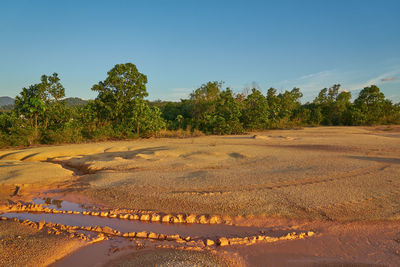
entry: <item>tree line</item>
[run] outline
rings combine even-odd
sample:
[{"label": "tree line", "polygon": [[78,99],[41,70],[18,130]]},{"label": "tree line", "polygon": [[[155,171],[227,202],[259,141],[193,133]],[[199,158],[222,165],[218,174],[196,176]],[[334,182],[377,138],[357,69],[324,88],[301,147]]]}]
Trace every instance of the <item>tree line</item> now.
[{"label": "tree line", "polygon": [[207,82],[191,93],[188,98],[178,102],[164,101],[149,102],[144,98],[148,96],[146,88],[147,76],[139,72],[134,63],[116,64],[107,74],[106,79],[92,86],[91,90],[98,93],[97,97],[81,105],[67,106],[65,102],[65,90],[57,73],[42,76],[40,83],[24,88],[16,98],[13,110],[0,112],[0,146],[26,146],[36,144],[71,143],[115,139],[121,139],[162,135],[174,135],[174,133],[199,134],[239,134],[248,131],[306,126],[333,125],[363,125],[396,124],[400,123],[400,103],[395,104],[386,98],[377,86],[373,85],[363,88],[354,102],[350,92],[342,90],[339,84],[321,90],[314,101],[303,104],[299,101],[303,95],[298,87],[279,93],[271,87],[264,96],[258,87],[243,93],[235,93],[229,88],[223,88],[223,83],[216,81]]}]

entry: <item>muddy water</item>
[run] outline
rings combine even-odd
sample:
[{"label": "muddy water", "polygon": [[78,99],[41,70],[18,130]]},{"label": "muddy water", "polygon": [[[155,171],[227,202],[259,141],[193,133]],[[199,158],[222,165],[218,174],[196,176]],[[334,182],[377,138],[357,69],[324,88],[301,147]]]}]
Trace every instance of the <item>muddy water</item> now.
[{"label": "muddy water", "polygon": [[[114,238],[116,239],[107,240],[99,243],[95,243],[80,249],[76,251],[64,258],[50,265],[50,267],[61,267],[80,266],[84,267],[101,266],[231,266],[227,263],[223,263],[224,259],[205,251],[200,252],[196,251],[185,251],[172,249],[156,248],[149,242],[144,241],[143,246],[138,247],[135,242],[121,238]],[[160,260],[160,254],[164,256]],[[177,261],[180,257],[181,262]],[[195,256],[195,262],[192,261]],[[135,258],[132,260],[128,259]]]},{"label": "muddy water", "polygon": [[[200,224],[181,224],[159,223],[148,223],[140,221],[129,220],[94,216],[67,214],[37,213],[28,213],[6,213],[1,216],[9,218],[15,218],[37,222],[43,220],[47,223],[49,222],[72,226],[78,226],[82,227],[89,226],[107,226],[122,233],[127,232],[139,232],[143,231],[167,234],[178,234],[182,236],[186,236],[208,238],[213,238],[222,236],[229,237],[242,237],[251,236],[259,234],[261,230],[266,231],[269,229],[262,229],[253,227],[235,226],[220,224],[216,225]],[[275,232],[278,236],[280,234]]]},{"label": "muddy water", "polygon": [[[289,232],[288,230],[277,230],[273,228],[265,228],[219,224],[194,224],[150,222],[79,214],[61,213],[26,212],[8,212],[0,215],[3,217],[14,218],[36,222],[44,221],[48,223],[58,224],[81,227],[93,227],[97,226],[104,227],[109,227],[122,233],[133,232],[152,232],[167,235],[179,235],[182,237],[190,237],[195,241],[202,240],[201,244],[206,239],[210,239],[215,241],[220,237],[237,237],[242,238],[266,234],[270,237],[281,237]],[[146,239],[131,239],[115,236],[111,236],[109,240],[105,240],[99,243],[91,244],[54,263],[52,266],[100,266],[107,265],[110,260],[120,260],[124,261],[123,257],[130,255],[134,255],[140,260],[144,251],[147,257],[156,257],[162,251],[166,251],[164,257],[167,264],[171,260],[176,259],[177,255],[185,259],[196,259],[201,255],[203,260],[210,266],[225,266],[222,261],[215,264],[215,257],[204,250],[199,255],[194,251],[184,251],[174,250],[174,245],[170,241]],[[33,202],[52,209],[68,211],[78,211],[80,212],[88,210],[83,205],[61,200],[56,200],[48,198],[36,198]],[[90,235],[90,232],[83,231],[85,235]],[[186,246],[198,246],[197,243]]]},{"label": "muddy water", "polygon": [[54,199],[50,198],[34,198],[32,202],[36,204],[42,205],[51,209],[63,210],[68,211],[78,211],[80,212],[88,210],[84,208],[83,209],[83,205],[63,200]]}]

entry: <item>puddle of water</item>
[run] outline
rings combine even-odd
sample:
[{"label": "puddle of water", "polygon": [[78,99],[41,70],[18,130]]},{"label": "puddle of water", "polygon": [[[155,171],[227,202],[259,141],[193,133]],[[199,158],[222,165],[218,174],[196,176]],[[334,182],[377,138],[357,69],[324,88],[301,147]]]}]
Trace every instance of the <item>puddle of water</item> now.
[{"label": "puddle of water", "polygon": [[[148,223],[140,221],[107,218],[95,216],[91,216],[68,214],[36,213],[6,213],[1,216],[9,218],[15,218],[37,222],[42,221],[56,223],[66,225],[83,227],[88,226],[98,226],[103,227],[107,226],[122,233],[129,232],[139,232],[143,231],[159,233],[171,235],[178,234],[185,237],[187,236],[203,238],[229,237],[241,237],[252,236],[260,234],[260,230],[268,230],[254,227],[238,226],[234,226],[222,224],[211,225],[209,224],[183,224],[153,223]],[[278,236],[281,234],[275,231],[272,233]]]},{"label": "puddle of water", "polygon": [[88,209],[84,209],[81,204],[79,204],[63,200],[58,200],[50,198],[35,198],[34,200],[33,198],[33,203],[38,204],[42,204],[47,207],[53,209],[69,211],[78,211],[80,212],[85,211]]},{"label": "puddle of water", "polygon": [[[220,262],[216,261],[216,256],[208,252],[186,251],[171,249],[157,249],[150,242],[141,241],[145,246],[145,248],[138,249],[134,242],[125,239],[117,238],[112,240],[108,240],[90,245],[80,249],[50,265],[50,267],[90,266],[230,266],[227,264],[222,264],[223,258],[219,259]],[[183,258],[183,261],[177,261],[177,258]]]},{"label": "puddle of water", "polygon": [[[110,259],[114,256],[109,254],[110,248],[120,246],[120,244],[116,244],[116,240],[108,240],[90,245],[76,251],[60,260],[59,260],[49,266],[53,267],[57,266],[58,267],[83,266],[101,266]],[[126,246],[130,244],[130,241],[125,241],[122,243]]]}]

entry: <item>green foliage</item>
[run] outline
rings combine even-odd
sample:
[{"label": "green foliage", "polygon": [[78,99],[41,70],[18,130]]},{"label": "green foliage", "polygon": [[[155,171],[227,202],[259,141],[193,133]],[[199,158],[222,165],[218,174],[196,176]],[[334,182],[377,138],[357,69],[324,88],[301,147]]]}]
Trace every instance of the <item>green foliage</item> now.
[{"label": "green foliage", "polygon": [[228,87],[226,90],[221,92],[217,101],[216,106],[216,110],[215,114],[216,116],[215,121],[215,125],[212,133],[221,134],[238,134],[244,131],[242,123],[240,121],[241,114],[240,107],[239,103],[235,99],[231,90]]},{"label": "green foliage", "polygon": [[236,134],[244,132],[240,118],[241,114],[239,105],[236,101],[231,90],[228,87],[226,90],[219,93],[218,98],[214,99],[215,103],[214,112],[207,114],[203,120],[201,130],[206,133],[217,134]]},{"label": "green foliage", "polygon": [[136,133],[139,137],[140,133],[143,136],[150,136],[154,135],[166,126],[165,122],[162,117],[160,109],[156,107],[150,107],[148,103],[144,101],[137,101],[136,106],[135,104],[136,116],[130,117],[130,122],[132,127],[136,127]]},{"label": "green foliage", "polygon": [[46,129],[51,118],[50,115],[58,112],[64,108],[64,102],[59,100],[65,96],[65,92],[64,88],[61,84],[57,73],[53,73],[52,76],[41,75],[41,83],[32,85],[27,88],[23,88],[19,96],[15,97],[15,105],[14,110],[17,114],[29,119],[31,126],[35,128],[36,133],[38,132],[38,128],[42,128]]},{"label": "green foliage", "polygon": [[15,113],[6,112],[8,113],[0,113],[0,147],[17,146],[28,146],[37,143],[37,136],[34,130],[30,125],[30,124],[26,122],[26,119],[18,117]]},{"label": "green foliage", "polygon": [[246,129],[255,130],[259,130],[266,129],[269,124],[269,108],[267,98],[263,96],[261,92],[253,87],[251,94],[244,100],[243,107],[242,115],[241,119],[245,128]]},{"label": "green foliage", "polygon": [[300,98],[304,95],[300,92],[300,88],[294,88],[290,91],[285,91],[285,92],[278,95],[279,103],[279,111],[278,115],[280,119],[288,119],[292,118],[292,117],[295,112],[295,111],[301,107]]},{"label": "green foliage", "polygon": [[203,85],[192,93],[190,95],[189,111],[190,115],[193,120],[194,124],[193,126],[198,128],[203,129],[207,128],[206,124],[209,124],[210,118],[215,111],[216,105],[222,85],[222,82],[213,81],[215,82],[209,82]]},{"label": "green foliage", "polygon": [[92,90],[99,93],[96,99],[96,106],[99,113],[99,118],[104,121],[108,120],[118,124],[123,123],[128,119],[136,115],[137,100],[141,100],[148,95],[146,90],[147,76],[139,72],[134,64],[130,63],[124,64],[116,64],[107,74],[107,78],[103,81],[101,81],[97,84],[93,85]]},{"label": "green foliage", "polygon": [[148,94],[146,90],[147,76],[139,72],[134,64],[130,63],[124,64],[117,64],[108,73],[106,80],[100,82],[91,88],[99,93],[95,101],[90,104],[97,113],[97,117],[103,126],[107,126],[111,123],[117,137],[147,136],[152,134],[166,125],[161,117],[161,114],[158,108],[151,108],[148,103],[144,99]]},{"label": "green foliage", "polygon": [[368,125],[375,124],[379,123],[384,115],[384,109],[386,104],[384,95],[377,86],[373,85],[372,86],[366,87],[361,91],[358,97],[354,102],[354,111],[355,115],[353,118],[353,122],[357,125]]},{"label": "green foliage", "polygon": [[320,91],[319,95],[315,98],[314,103],[321,113],[323,119],[322,119],[321,123],[325,125],[342,125],[351,124],[351,117],[349,111],[351,104],[350,100],[351,98],[351,93],[346,91],[339,92],[340,88],[340,84],[334,84],[330,89],[325,88]]},{"label": "green foliage", "polygon": [[299,126],[395,124],[400,123],[400,103],[394,104],[384,96],[377,86],[373,85],[363,89],[352,104],[351,93],[341,89],[339,84],[321,90],[312,103],[301,104],[300,100],[302,96],[299,88],[294,88],[290,91],[285,91],[278,94],[276,89],[270,88],[265,97],[259,89],[253,88],[251,93],[234,94],[230,88],[222,89],[223,82],[207,82],[191,93],[189,97],[178,102],[165,102],[159,101],[149,102],[144,98],[148,95],[146,89],[147,77],[139,72],[133,63],[116,64],[109,72],[105,80],[100,82],[91,88],[99,94],[95,100],[85,101],[75,98],[64,99],[65,91],[56,72],[50,76],[42,75],[40,83],[24,88],[16,98],[12,111],[0,111],[0,147],[17,146],[27,146],[35,144],[77,143],[89,140],[96,141],[155,136],[174,137],[191,137],[206,134],[238,134],[248,130],[260,130],[272,128],[287,128]]}]

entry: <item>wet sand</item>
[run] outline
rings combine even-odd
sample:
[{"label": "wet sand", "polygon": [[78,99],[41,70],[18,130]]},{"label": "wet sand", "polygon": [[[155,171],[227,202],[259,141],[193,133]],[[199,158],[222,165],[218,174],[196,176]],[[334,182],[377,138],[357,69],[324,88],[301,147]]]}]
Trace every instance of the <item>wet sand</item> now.
[{"label": "wet sand", "polygon": [[295,130],[276,130],[241,136],[213,136],[183,139],[152,139],[72,145],[48,146],[18,150],[0,150],[0,205],[6,205],[19,201],[30,201],[37,197],[48,197],[77,200],[81,203],[94,204],[100,207],[143,210],[152,212],[219,215],[230,220],[238,226],[269,227],[315,230],[317,236],[301,240],[284,241],[274,244],[259,244],[218,249],[236,254],[248,265],[282,266],[286,265],[307,266],[315,264],[381,264],[395,267],[400,260],[399,226],[400,210],[400,126],[381,127],[324,127]]}]

